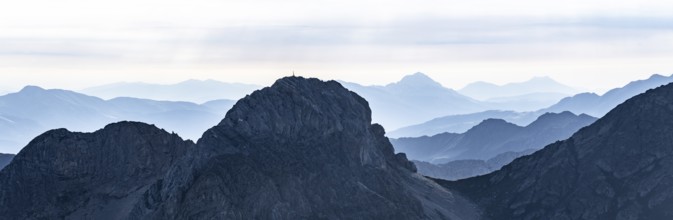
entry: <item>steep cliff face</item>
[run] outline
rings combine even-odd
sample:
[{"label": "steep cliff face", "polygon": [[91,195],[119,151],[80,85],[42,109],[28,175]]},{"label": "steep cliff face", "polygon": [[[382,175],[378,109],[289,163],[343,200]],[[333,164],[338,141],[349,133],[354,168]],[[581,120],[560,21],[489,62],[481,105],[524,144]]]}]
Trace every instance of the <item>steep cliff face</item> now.
[{"label": "steep cliff face", "polygon": [[237,103],[222,122],[205,133],[198,143],[198,148],[172,169],[164,179],[156,182],[137,204],[132,214],[131,219],[379,219],[473,219],[477,217],[473,207],[469,202],[415,173],[415,168],[403,154],[394,154],[392,146],[384,135],[384,128],[371,122],[371,112],[366,101],[356,94],[345,89],[335,81],[326,82],[298,77],[287,77],[279,80],[272,86],[253,93]]},{"label": "steep cliff face", "polygon": [[483,209],[487,218],[494,219],[673,219],[673,84],[669,84],[634,97],[620,105],[593,124],[580,130],[567,140],[554,143],[531,155],[519,158],[499,171],[487,175],[455,182],[439,181],[444,185],[460,191],[477,202]]},{"label": "steep cliff face", "polygon": [[154,183],[180,157],[190,148],[194,146],[192,142],[184,141],[176,135],[146,124],[134,122],[119,122],[92,133],[75,133],[62,129],[51,130],[37,137],[26,146],[0,174],[0,219],[122,219],[128,214],[138,198],[150,183]]}]

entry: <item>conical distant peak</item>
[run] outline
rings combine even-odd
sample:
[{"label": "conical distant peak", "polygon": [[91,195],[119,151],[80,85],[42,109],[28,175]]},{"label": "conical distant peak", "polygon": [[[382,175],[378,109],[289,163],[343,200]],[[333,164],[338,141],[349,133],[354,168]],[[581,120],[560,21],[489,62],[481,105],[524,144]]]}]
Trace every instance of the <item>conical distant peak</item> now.
[{"label": "conical distant peak", "polygon": [[20,93],[26,93],[39,92],[44,91],[46,90],[38,86],[27,85],[29,86],[26,86],[20,90]]},{"label": "conical distant peak", "polygon": [[442,86],[437,82],[435,81],[431,78],[423,73],[419,72],[403,77],[398,84],[409,85],[421,85],[425,86],[429,85],[438,86]]}]

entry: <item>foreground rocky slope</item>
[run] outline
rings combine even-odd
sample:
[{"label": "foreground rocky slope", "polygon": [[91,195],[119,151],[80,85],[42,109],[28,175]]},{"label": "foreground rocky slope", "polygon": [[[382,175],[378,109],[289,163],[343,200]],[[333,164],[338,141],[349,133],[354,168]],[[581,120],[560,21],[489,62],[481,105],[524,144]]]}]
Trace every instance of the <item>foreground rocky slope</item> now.
[{"label": "foreground rocky slope", "polygon": [[485,214],[485,218],[496,219],[673,219],[673,84],[669,84],[634,97],[620,105],[590,126],[583,128],[567,140],[552,144],[533,154],[516,160],[499,171],[483,176],[455,182],[438,181],[450,188],[456,189],[478,202]]},{"label": "foreground rocky slope", "polygon": [[51,130],[37,137],[26,146],[0,174],[0,219],[123,219],[130,211],[138,197],[146,190],[148,185],[155,182],[180,157],[195,144],[183,140],[176,135],[146,124],[131,122],[119,122],[92,133],[74,133],[63,129]]}]

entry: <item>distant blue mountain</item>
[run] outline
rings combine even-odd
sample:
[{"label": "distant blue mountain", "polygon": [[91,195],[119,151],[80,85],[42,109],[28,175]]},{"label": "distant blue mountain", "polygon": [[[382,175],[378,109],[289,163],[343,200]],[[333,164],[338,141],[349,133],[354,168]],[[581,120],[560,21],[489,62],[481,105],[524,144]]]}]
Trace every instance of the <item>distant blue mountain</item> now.
[{"label": "distant blue mountain", "polygon": [[153,124],[177,133],[186,138],[197,139],[210,125],[218,123],[235,101],[227,100],[217,100],[200,105],[189,102],[156,101],[152,100],[124,97],[107,100],[66,90],[53,89],[47,90],[34,86],[27,86],[20,91],[0,96],[0,139],[0,152],[18,152],[30,139],[47,130],[55,128],[65,128],[75,131],[93,131],[109,123],[124,120],[140,121]]},{"label": "distant blue mountain", "polygon": [[499,154],[507,152],[522,152],[530,149],[537,150],[555,141],[565,139],[581,128],[594,122],[596,118],[586,115],[576,115],[570,112],[548,113],[541,116],[535,121],[524,127],[513,124],[501,119],[487,119],[462,134],[450,133],[444,133],[432,136],[390,139],[396,151],[406,153],[409,159],[436,163],[444,163],[456,160],[464,160],[469,159],[486,160],[494,157]]},{"label": "distant blue mountain", "polygon": [[452,161],[447,163],[437,164],[421,161],[413,161],[417,168],[419,173],[425,176],[447,180],[457,180],[487,174],[497,170],[508,164],[517,158],[534,153],[534,148],[519,152],[505,152],[487,160],[478,160],[474,159],[458,160]]},{"label": "distant blue mountain", "polygon": [[[613,89],[601,96],[593,93],[581,93],[571,97],[564,98],[552,106],[533,111],[518,112],[514,111],[495,111],[493,110],[469,114],[462,114],[443,116],[421,123],[404,127],[391,131],[387,135],[394,138],[405,137],[416,137],[426,135],[434,135],[445,132],[457,133],[461,133],[484,120],[490,118],[494,118],[503,119],[509,122],[519,125],[524,125],[532,122],[535,118],[548,112],[557,112],[570,111],[577,114],[587,114],[592,116],[601,117],[608,111],[615,107],[629,98],[653,88],[673,82],[673,77],[656,74],[645,80],[634,81],[621,88]],[[504,102],[499,105],[490,105],[500,107],[491,107],[494,109],[508,109],[507,105],[516,105],[517,102],[521,102],[525,99],[515,99],[508,102]]]},{"label": "distant blue mountain", "polygon": [[404,77],[401,81],[383,86],[363,86],[358,84],[345,82],[339,82],[345,87],[357,93],[366,99],[372,109],[374,122],[380,123],[388,129],[395,129],[403,126],[420,123],[440,116],[454,114],[462,114],[482,111],[490,107],[478,101],[460,94],[452,89],[446,88],[441,85],[422,73],[416,73]]},{"label": "distant blue mountain", "polygon": [[436,118],[423,123],[405,127],[387,133],[388,137],[396,138],[403,137],[416,137],[428,135],[429,136],[447,132],[452,133],[463,133],[485,120],[490,118],[503,119],[509,122],[522,126],[529,124],[539,117],[543,113],[531,112],[523,112],[492,110],[469,114],[457,115],[453,115]]},{"label": "distant blue mountain", "polygon": [[547,108],[540,110],[540,112],[552,112],[571,111],[578,114],[583,113],[598,117],[601,117],[618,105],[632,97],[653,88],[673,82],[673,76],[665,76],[656,74],[644,80],[633,81],[621,88],[613,89],[601,96],[593,93],[583,93],[570,97],[562,99],[561,101]]},{"label": "distant blue mountain", "polygon": [[530,96],[533,94],[556,94],[552,96],[547,96],[550,98],[558,97],[559,95],[563,97],[575,94],[579,92],[579,90],[557,82],[549,77],[536,77],[524,82],[509,83],[504,85],[500,85],[484,82],[478,82],[472,83],[459,90],[460,93],[476,99],[485,101],[490,100],[506,99],[509,97],[526,96]]},{"label": "distant blue mountain", "polygon": [[262,86],[249,84],[220,82],[215,80],[193,80],[193,79],[174,84],[165,85],[159,84],[154,84],[135,82],[137,83],[122,82],[87,88],[81,91],[82,93],[108,99],[119,97],[131,97],[156,100],[175,101],[187,101],[197,103],[203,103],[208,101],[220,99],[237,100],[258,89],[262,88]]}]

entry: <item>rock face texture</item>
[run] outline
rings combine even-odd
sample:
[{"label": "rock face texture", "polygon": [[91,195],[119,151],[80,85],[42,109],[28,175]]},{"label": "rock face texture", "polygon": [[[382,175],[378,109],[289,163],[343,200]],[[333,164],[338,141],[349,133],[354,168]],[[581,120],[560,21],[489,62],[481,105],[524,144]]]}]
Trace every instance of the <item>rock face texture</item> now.
[{"label": "rock face texture", "polygon": [[486,219],[673,219],[673,84],[669,84],[636,96],[621,104],[595,123],[582,129],[567,140],[554,143],[531,155],[519,158],[499,171],[487,175],[454,182],[438,181],[452,189],[456,189],[474,200],[482,207]]},{"label": "rock face texture", "polygon": [[146,189],[148,185],[155,182],[180,157],[195,144],[183,140],[176,135],[146,124],[131,122],[119,122],[92,133],[75,133],[62,129],[51,130],[35,138],[16,156],[10,164],[0,171],[0,219],[123,219],[131,210],[137,199]]},{"label": "rock face texture", "polygon": [[11,154],[4,154],[0,153],[0,170],[1,170],[8,164],[9,164],[15,155]]},{"label": "rock face texture", "polygon": [[537,150],[556,141],[565,139],[581,128],[594,122],[596,118],[584,114],[576,115],[570,112],[547,113],[540,116],[530,124],[524,127],[513,124],[500,119],[488,119],[462,134],[445,133],[429,137],[391,139],[396,151],[406,153],[410,159],[434,163],[445,163],[457,160],[487,160],[505,152],[520,152],[530,150]]},{"label": "rock face texture", "polygon": [[416,167],[402,154],[395,154],[380,125],[371,124],[371,112],[365,100],[334,81],[326,82],[298,77],[288,77],[279,80],[272,86],[255,92],[238,102],[220,123],[206,132],[196,145],[148,125],[127,122],[110,125],[94,133],[72,133],[62,129],[50,131],[34,139],[0,174],[0,219],[183,219],[479,219],[474,204],[416,173]]},{"label": "rock face texture", "polygon": [[473,207],[469,202],[415,173],[415,166],[402,154],[394,154],[392,146],[388,141],[381,126],[371,123],[371,112],[365,100],[334,81],[326,82],[298,77],[289,77],[278,80],[273,86],[256,92],[239,101],[227,114],[223,121],[205,133],[198,143],[197,150],[188,155],[184,162],[173,168],[165,179],[154,184],[134,209],[131,219],[473,219],[477,217]]}]

